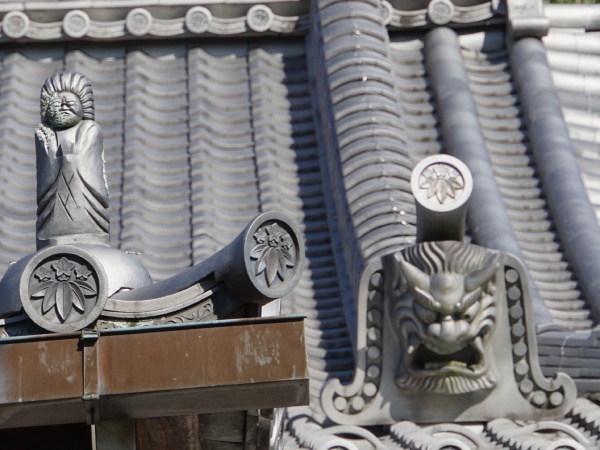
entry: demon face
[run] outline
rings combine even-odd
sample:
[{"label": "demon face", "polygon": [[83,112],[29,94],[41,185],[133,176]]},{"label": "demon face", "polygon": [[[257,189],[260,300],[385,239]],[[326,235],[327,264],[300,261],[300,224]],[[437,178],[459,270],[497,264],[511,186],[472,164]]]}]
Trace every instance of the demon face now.
[{"label": "demon face", "polygon": [[458,242],[440,242],[436,243],[422,243],[405,250],[398,255],[395,289],[394,310],[394,323],[399,334],[403,353],[396,382],[401,388],[440,393],[465,393],[495,387],[496,380],[486,357],[484,345],[495,324],[495,276],[497,269],[498,254],[483,248]]}]

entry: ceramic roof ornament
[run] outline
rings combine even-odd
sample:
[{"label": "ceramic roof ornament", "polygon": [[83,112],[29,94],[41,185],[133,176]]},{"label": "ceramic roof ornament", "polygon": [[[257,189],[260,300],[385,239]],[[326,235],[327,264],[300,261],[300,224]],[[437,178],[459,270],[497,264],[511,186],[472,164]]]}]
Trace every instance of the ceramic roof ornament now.
[{"label": "ceramic roof ornament", "polygon": [[[94,120],[94,99],[91,85],[82,74],[64,72],[51,75],[42,86],[40,101],[42,122],[34,132],[37,158],[37,240],[38,252],[25,257],[11,266],[0,283],[0,318],[20,314],[22,308],[30,319],[42,329],[55,332],[70,332],[88,327],[111,328],[130,325],[143,320],[145,325],[175,322],[212,320],[226,316],[245,302],[261,305],[286,294],[294,287],[300,277],[304,250],[297,229],[283,214],[265,213],[257,218],[227,247],[211,258],[162,282],[153,284],[146,268],[132,255],[109,246],[108,190],[105,175],[102,130]],[[217,292],[221,301],[218,305],[212,303]]]},{"label": "ceramic roof ornament", "polygon": [[[559,372],[553,381],[542,377],[537,354],[532,306],[525,271],[521,262],[511,255],[463,242],[465,212],[473,181],[468,168],[457,159],[447,155],[436,155],[425,159],[415,167],[410,182],[417,202],[417,244],[375,260],[367,266],[361,280],[357,310],[358,316],[356,373],[353,384],[345,385],[334,379],[324,387],[321,400],[325,412],[336,422],[351,425],[392,424],[400,420],[411,420],[419,423],[480,421],[503,417],[522,420],[535,420],[560,417],[572,407],[576,397],[576,387],[569,377]],[[445,408],[437,407],[443,401]]]},{"label": "ceramic roof ornament", "polygon": [[104,164],[102,128],[94,121],[94,98],[90,82],[80,74],[64,72],[51,75],[43,85],[40,98],[42,123],[36,129],[35,138],[37,169],[37,191],[38,217],[36,225],[38,249],[61,243],[77,243],[108,244],[109,220],[108,211],[108,192]]},{"label": "ceramic roof ornament", "polygon": [[37,205],[36,239],[38,252],[25,257],[10,267],[0,283],[0,290],[4,300],[0,307],[0,315],[5,317],[17,314],[23,309],[32,321],[45,330],[57,332],[68,332],[81,329],[95,322],[103,311],[109,296],[119,291],[138,288],[152,283],[149,274],[140,262],[124,252],[109,247],[108,191],[104,165],[102,128],[95,122],[94,98],[91,84],[82,74],[63,72],[48,77],[41,90],[40,99],[41,122],[35,131],[37,178]]}]

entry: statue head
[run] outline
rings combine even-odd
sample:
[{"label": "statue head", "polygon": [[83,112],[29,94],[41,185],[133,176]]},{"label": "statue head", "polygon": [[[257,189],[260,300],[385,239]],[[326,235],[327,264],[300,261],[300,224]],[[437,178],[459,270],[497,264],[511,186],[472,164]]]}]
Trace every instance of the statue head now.
[{"label": "statue head", "polygon": [[82,120],[94,120],[95,113],[94,108],[94,100],[92,88],[90,83],[82,74],[67,72],[62,72],[50,76],[45,82],[41,90],[40,102],[42,123],[56,129],[61,129],[73,127]]}]

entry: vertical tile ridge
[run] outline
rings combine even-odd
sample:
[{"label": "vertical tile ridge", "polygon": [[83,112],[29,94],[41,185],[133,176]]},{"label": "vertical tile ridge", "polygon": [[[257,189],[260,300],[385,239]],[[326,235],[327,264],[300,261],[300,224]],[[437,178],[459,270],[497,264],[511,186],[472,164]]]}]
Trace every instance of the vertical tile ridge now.
[{"label": "vertical tile ridge", "polygon": [[[469,228],[477,244],[513,254],[523,260],[523,255],[515,235],[497,183],[480,125],[478,114],[469,83],[456,33],[448,28],[440,27],[428,32],[425,43],[425,57],[442,124],[442,132],[448,153],[462,160],[469,168],[473,177],[474,189],[471,197],[468,215]],[[530,279],[530,288],[533,299],[536,319],[540,324],[551,322],[552,318],[538,292],[534,283]]]},{"label": "vertical tile ridge", "polygon": [[313,91],[320,145],[320,157],[327,204],[329,227],[340,278],[346,320],[353,337],[356,323],[354,299],[358,292],[358,281],[368,260],[394,251],[411,242],[415,232],[414,205],[410,191],[409,180],[413,162],[407,149],[402,110],[389,50],[389,39],[383,21],[383,10],[379,1],[315,1],[313,3],[313,20],[308,42],[313,56],[309,60],[311,79],[316,89]]},{"label": "vertical tile ridge", "polygon": [[566,261],[559,237],[550,214],[545,196],[541,188],[536,166],[531,153],[531,148],[522,109],[516,97],[506,48],[485,50],[463,47],[463,57],[471,89],[477,108],[482,131],[491,160],[498,185],[517,240],[522,251],[525,264],[539,292],[556,323],[570,328],[587,329],[592,325],[589,308],[583,298],[572,269]]},{"label": "vertical tile ridge", "polygon": [[600,55],[596,45],[585,45],[585,41],[597,44],[599,40],[597,33],[575,34],[566,30],[560,33],[552,33],[543,40],[546,48],[547,57],[553,80],[562,108],[563,113],[589,198],[594,208],[597,219],[600,223],[600,187],[597,180],[600,176],[600,153],[597,148],[600,143],[600,98],[597,93],[600,79]]},{"label": "vertical tile ridge", "polygon": [[225,48],[225,55],[217,56],[198,48],[190,49],[188,59],[190,77],[189,86],[190,112],[190,145],[192,196],[193,254],[194,263],[200,262],[230,242],[259,211],[256,173],[247,169],[254,166],[254,142],[252,133],[249,85],[246,52],[233,46]]},{"label": "vertical tile ridge", "polygon": [[528,127],[533,153],[539,172],[542,184],[558,233],[564,246],[569,261],[573,268],[597,322],[600,316],[600,228],[594,211],[588,199],[573,147],[563,115],[561,105],[553,82],[544,47],[541,41],[533,38],[525,38],[516,42],[512,48],[510,57],[519,95]]},{"label": "vertical tile ridge", "polygon": [[186,151],[187,192],[188,218],[188,233],[189,261],[190,265],[194,265],[194,234],[193,211],[193,203],[192,160],[191,137],[191,109],[190,80],[190,69],[189,58],[190,44],[186,43],[184,46],[184,57],[186,80],[186,102],[187,106],[186,119],[186,136],[187,140]]},{"label": "vertical tile ridge", "polygon": [[40,109],[39,102],[40,90],[46,78],[55,72],[61,71],[63,67],[63,56],[37,59],[27,57],[19,53],[15,52],[7,55],[4,59],[0,76],[0,135],[2,139],[4,150],[0,155],[0,195],[2,199],[0,206],[0,273],[4,273],[10,263],[18,260],[24,256],[35,251],[36,193],[36,162],[34,138],[34,132],[40,121]]},{"label": "vertical tile ridge", "polygon": [[186,177],[188,164],[187,109],[187,73],[185,69],[185,58],[169,55],[166,62],[162,57],[153,57],[139,51],[128,53],[126,157],[126,163],[123,199],[123,249],[142,252],[144,262],[154,279],[159,280],[167,278],[190,266],[191,260],[189,218],[190,211],[189,198],[189,181]]},{"label": "vertical tile ridge", "polygon": [[279,210],[289,215],[299,223],[306,243],[306,258],[302,277],[298,285],[288,298],[283,299],[283,312],[306,315],[306,339],[309,362],[311,407],[321,415],[319,397],[324,383],[331,375],[348,380],[353,372],[353,349],[343,317],[343,307],[335,273],[335,263],[332,249],[327,237],[326,210],[320,173],[311,100],[305,95],[309,90],[308,78],[305,55],[290,57],[260,49],[254,49],[249,54],[258,179],[263,208]]},{"label": "vertical tile ridge", "polygon": [[439,122],[437,118],[437,112],[425,64],[423,52],[424,43],[423,37],[419,36],[412,39],[391,43],[391,55],[395,71],[398,89],[403,108],[407,139],[413,160],[418,161],[430,155],[442,153],[444,149]]}]

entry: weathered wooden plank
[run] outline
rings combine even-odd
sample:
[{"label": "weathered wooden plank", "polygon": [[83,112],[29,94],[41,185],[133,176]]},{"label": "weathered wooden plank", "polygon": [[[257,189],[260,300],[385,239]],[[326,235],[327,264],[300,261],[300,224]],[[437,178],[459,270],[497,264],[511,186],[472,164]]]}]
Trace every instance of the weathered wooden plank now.
[{"label": "weathered wooden plank", "polygon": [[199,427],[197,415],[183,415],[178,416],[144,419],[136,419],[137,450],[171,450],[175,449],[200,450]]},{"label": "weathered wooden plank", "polygon": [[136,450],[136,439],[135,420],[124,420],[122,421],[103,421],[96,425],[95,426],[95,432],[96,450]]},{"label": "weathered wooden plank", "polygon": [[231,412],[201,414],[198,416],[199,426],[199,433],[202,439],[228,442],[233,443],[242,443],[244,440],[244,426],[246,418],[246,411],[233,411]]},{"label": "weathered wooden plank", "polygon": [[243,450],[244,448],[242,444],[232,443],[219,441],[207,440],[202,440],[202,450]]},{"label": "weathered wooden plank", "polygon": [[250,319],[178,326],[102,331],[93,347],[97,355],[97,365],[86,365],[79,334],[22,337],[0,340],[0,366],[6,368],[0,381],[0,428],[82,422],[86,420],[86,404],[81,400],[86,391],[83,369],[97,370],[98,398],[92,407],[99,408],[101,420],[117,420],[169,416],[194,413],[223,412],[299,405],[308,403],[308,384],[303,319],[295,318]]}]

